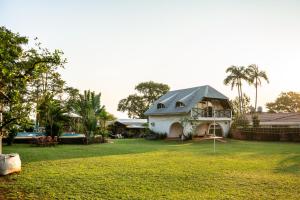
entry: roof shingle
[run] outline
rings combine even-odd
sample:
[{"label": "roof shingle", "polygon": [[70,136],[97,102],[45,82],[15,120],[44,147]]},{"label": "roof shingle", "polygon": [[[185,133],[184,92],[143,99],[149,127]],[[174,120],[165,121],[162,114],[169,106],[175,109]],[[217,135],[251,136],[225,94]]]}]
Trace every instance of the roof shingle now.
[{"label": "roof shingle", "polygon": [[[200,101],[204,98],[210,98],[215,99],[228,100],[228,98],[224,95],[219,92],[215,89],[208,85],[204,85],[206,86],[202,86],[184,89],[171,91],[168,92],[153,103],[153,104],[145,113],[145,115],[153,115],[176,114],[184,114],[189,112],[196,103]],[[180,102],[184,103],[185,107],[176,107],[176,102]],[[165,108],[163,108],[157,109],[157,103],[161,103],[165,105]]]}]

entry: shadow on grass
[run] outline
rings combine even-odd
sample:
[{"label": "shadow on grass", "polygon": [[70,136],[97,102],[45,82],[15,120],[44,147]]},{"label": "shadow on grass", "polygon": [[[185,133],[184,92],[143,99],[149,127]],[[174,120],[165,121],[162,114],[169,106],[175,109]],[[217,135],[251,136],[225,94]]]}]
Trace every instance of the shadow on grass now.
[{"label": "shadow on grass", "polygon": [[289,156],[289,157],[282,160],[278,163],[278,165],[275,170],[276,173],[281,173],[296,174],[300,175],[300,155],[292,155],[294,156]]},{"label": "shadow on grass", "polygon": [[117,155],[134,154],[144,153],[158,151],[167,148],[163,141],[150,141],[139,139],[123,139],[121,140],[113,140],[113,143],[98,144],[82,145],[74,145],[66,144],[58,145],[54,147],[38,147],[32,146],[28,144],[15,144],[11,146],[4,146],[3,153],[19,153],[22,161],[22,163],[27,163],[40,161],[57,160],[66,159],[81,158],[96,157]]},{"label": "shadow on grass", "polygon": [[[183,141],[185,142],[177,141],[164,141],[160,140],[156,141],[152,141],[141,139],[122,139],[118,140],[112,140],[114,143],[83,145],[59,145],[55,147],[33,147],[27,144],[15,144],[12,146],[3,146],[4,153],[19,153],[23,164],[24,163],[52,160],[57,160],[77,158],[98,157],[104,156],[136,154],[146,153],[159,151],[174,152],[186,152],[200,155],[202,154],[219,156],[230,155],[235,156],[233,155],[252,157],[250,156],[257,155],[266,156],[276,154],[283,154],[300,155],[299,145],[291,144],[254,142],[230,140],[226,143],[216,143],[216,153],[213,153],[213,141]],[[299,163],[299,158],[296,158],[296,162],[288,161],[295,164],[294,169],[291,163],[290,169],[285,169],[288,171],[293,171]],[[285,170],[280,168],[278,169]]]}]

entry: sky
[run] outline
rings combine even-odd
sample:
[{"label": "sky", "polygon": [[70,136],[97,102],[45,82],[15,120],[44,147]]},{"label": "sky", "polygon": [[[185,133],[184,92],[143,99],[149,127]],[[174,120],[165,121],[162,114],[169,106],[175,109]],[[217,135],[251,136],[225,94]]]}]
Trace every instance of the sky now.
[{"label": "sky", "polygon": [[[111,113],[120,118],[127,118],[126,113],[117,112],[118,101],[135,92],[134,88],[138,83],[151,80],[157,82],[168,84],[172,90],[205,85],[210,85],[230,98],[237,96],[237,91],[223,84],[226,68],[232,65],[241,66],[256,64],[267,73],[270,83],[265,83],[259,88],[258,105],[264,107],[267,102],[274,101],[282,91],[300,91],[300,0],[205,0],[118,0],[96,1],[88,0],[81,1],[63,0],[0,0],[0,25],[30,38],[38,37],[43,46],[52,50],[61,49],[68,61],[61,73],[68,85],[83,90],[89,89],[102,93],[102,102]],[[254,88],[244,83],[244,92],[251,98],[253,106],[255,92]]]}]

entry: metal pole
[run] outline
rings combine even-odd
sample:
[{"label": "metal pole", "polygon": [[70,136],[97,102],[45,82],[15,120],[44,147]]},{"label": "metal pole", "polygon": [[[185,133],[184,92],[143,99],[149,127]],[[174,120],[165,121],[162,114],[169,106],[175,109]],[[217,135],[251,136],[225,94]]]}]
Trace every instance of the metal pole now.
[{"label": "metal pole", "polygon": [[216,138],[215,131],[215,127],[216,129],[215,124],[216,126],[215,119],[215,110],[213,110],[214,114],[214,154],[216,150],[215,147],[216,142],[215,139],[216,139],[215,136]]}]

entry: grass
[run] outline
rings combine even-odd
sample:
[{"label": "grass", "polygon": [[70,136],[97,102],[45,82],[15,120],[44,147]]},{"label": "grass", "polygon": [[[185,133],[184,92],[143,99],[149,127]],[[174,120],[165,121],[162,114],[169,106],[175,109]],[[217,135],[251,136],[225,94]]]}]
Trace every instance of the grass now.
[{"label": "grass", "polygon": [[0,177],[0,199],[286,199],[300,199],[299,189],[300,185],[300,144],[292,143],[281,143],[253,142],[229,140],[226,144],[217,143],[217,153],[212,153],[212,141],[198,142],[147,141],[140,139],[127,140],[114,140],[114,144],[74,145],[60,145],[56,147],[33,147],[23,144],[14,145],[10,147],[4,146],[4,153],[13,152],[18,152],[22,160],[22,173],[8,176]]}]

